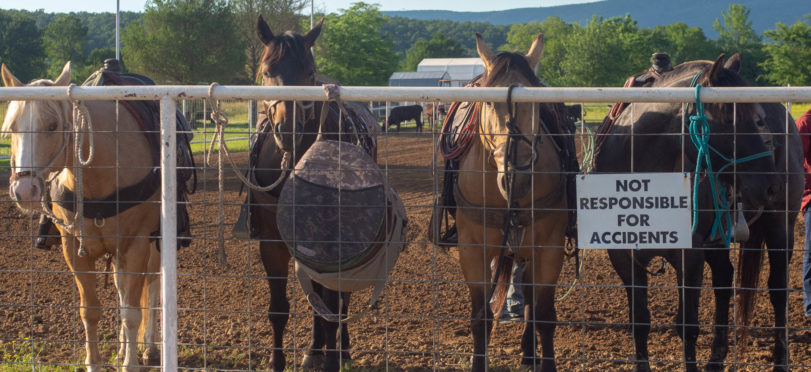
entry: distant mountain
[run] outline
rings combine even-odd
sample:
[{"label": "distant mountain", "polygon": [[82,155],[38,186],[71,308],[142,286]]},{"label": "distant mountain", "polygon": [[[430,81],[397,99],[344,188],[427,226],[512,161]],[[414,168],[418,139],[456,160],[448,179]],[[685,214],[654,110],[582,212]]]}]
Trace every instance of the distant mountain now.
[{"label": "distant mountain", "polygon": [[690,26],[699,26],[708,37],[714,38],[718,35],[712,27],[714,20],[721,17],[721,13],[727,9],[730,3],[742,4],[751,10],[750,16],[755,30],[760,33],[765,30],[774,28],[776,22],[792,24],[811,12],[811,0],[734,0],[730,1],[710,0],[605,0],[591,3],[545,7],[512,9],[501,11],[473,12],[462,12],[439,10],[393,11],[383,11],[384,15],[425,20],[438,20],[488,22],[497,25],[520,24],[535,21],[541,21],[550,16],[556,16],[569,23],[577,22],[583,24],[595,15],[606,18],[629,15],[643,28],[682,22]]}]

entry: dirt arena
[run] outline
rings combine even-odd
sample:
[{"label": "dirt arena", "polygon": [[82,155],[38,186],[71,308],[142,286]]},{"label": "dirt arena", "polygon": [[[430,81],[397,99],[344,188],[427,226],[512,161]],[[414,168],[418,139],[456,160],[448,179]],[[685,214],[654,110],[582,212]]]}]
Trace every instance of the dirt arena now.
[{"label": "dirt arena", "polygon": [[[377,314],[350,324],[353,370],[468,370],[472,343],[469,327],[469,297],[453,250],[440,250],[425,242],[435,179],[430,169],[434,141],[430,134],[416,136],[405,134],[382,137],[379,156],[391,182],[407,205],[409,220],[408,245],[394,269]],[[221,268],[217,261],[217,171],[211,168],[199,173],[204,181],[192,199],[193,245],[178,252],[179,366],[191,369],[269,369],[271,327],[266,314],[269,298],[256,242],[230,240],[230,229],[238,214],[239,184],[231,171],[227,172],[226,240],[229,268]],[[77,311],[78,294],[59,250],[42,251],[32,248],[30,237],[35,221],[20,214],[5,192],[0,205],[0,358],[5,366],[18,362],[58,365],[65,369],[84,360],[83,327]],[[633,353],[625,293],[603,250],[584,252],[582,278],[567,297],[556,304],[559,322],[555,344],[559,370],[631,370]],[[682,357],[681,343],[672,326],[676,308],[675,276],[670,267],[665,275],[651,279],[650,308],[654,324],[649,340],[652,367],[657,370],[679,370]],[[799,237],[791,269],[789,313],[791,360],[797,370],[811,368],[811,321],[801,316],[800,276],[802,236],[794,232]],[[289,367],[300,361],[310,336],[311,312],[296,281],[288,282],[292,313],[285,339]],[[732,347],[726,361],[733,367],[754,371],[770,368],[772,330],[758,327],[752,332],[745,348]],[[520,366],[520,322],[503,322],[498,325],[490,343],[491,365],[497,370],[514,370]],[[118,330],[117,298],[110,274],[100,274],[99,293],[106,310],[100,325],[103,357],[114,362]],[[713,298],[711,289],[702,290],[698,359],[708,360],[711,337]],[[758,296],[754,326],[771,327],[772,311],[765,291]],[[574,279],[574,259],[566,261],[557,294],[562,296]],[[367,302],[370,290],[354,296],[352,309],[358,310]],[[710,288],[709,271],[705,269],[704,288]],[[246,163],[246,153],[240,153],[236,161]],[[105,263],[98,261],[97,269],[103,272]],[[11,367],[15,370],[31,369],[27,366]]]}]

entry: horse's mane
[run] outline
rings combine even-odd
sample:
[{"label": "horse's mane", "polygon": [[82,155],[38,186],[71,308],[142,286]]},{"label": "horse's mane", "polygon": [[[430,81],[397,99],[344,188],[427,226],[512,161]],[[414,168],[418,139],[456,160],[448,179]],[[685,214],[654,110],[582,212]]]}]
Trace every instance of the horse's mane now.
[{"label": "horse's mane", "polygon": [[536,87],[542,86],[539,78],[537,77],[527,61],[525,56],[519,53],[513,52],[500,52],[494,59],[494,63],[490,74],[486,74],[482,79],[482,86],[487,87],[492,86],[502,78],[506,74],[514,70],[518,71],[524,77],[530,82],[531,86]]},{"label": "horse's mane", "polygon": [[[702,75],[699,81],[701,81],[708,73],[714,62],[707,60],[696,60],[682,63],[674,67],[673,70],[662,73],[661,78],[654,81],[651,87],[673,87],[688,86],[694,77],[701,71]],[[719,86],[750,86],[747,82],[736,73],[725,68],[719,70],[718,78],[720,79]]]},{"label": "horse's mane", "polygon": [[[287,30],[284,34],[274,37],[270,43],[265,47],[262,58],[260,62],[260,66],[265,64],[272,65],[277,63],[286,57],[291,57],[304,64],[304,68],[312,68],[314,63],[309,57],[302,36]],[[262,76],[262,68],[257,70],[256,80],[260,80]]]}]

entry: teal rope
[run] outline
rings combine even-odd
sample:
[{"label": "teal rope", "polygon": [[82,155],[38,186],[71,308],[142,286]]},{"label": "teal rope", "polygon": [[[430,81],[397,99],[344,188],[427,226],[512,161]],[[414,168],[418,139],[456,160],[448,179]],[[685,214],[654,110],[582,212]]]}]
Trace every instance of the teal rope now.
[{"label": "teal rope", "polygon": [[[693,210],[692,233],[696,233],[698,222],[698,196],[700,175],[704,167],[710,184],[713,202],[714,218],[710,236],[721,235],[727,247],[731,244],[732,234],[732,222],[728,200],[725,196],[721,195],[722,191],[719,174],[729,166],[769,156],[771,152],[767,151],[737,159],[732,159],[725,156],[709,144],[710,134],[710,128],[704,110],[704,106],[700,99],[700,93],[701,85],[696,82],[701,73],[700,72],[694,78],[691,86],[695,85],[696,115],[689,116],[690,120],[688,131],[691,141],[698,151],[696,163],[693,192]],[[717,171],[713,171],[710,155],[711,151],[723,159],[726,163]]]}]

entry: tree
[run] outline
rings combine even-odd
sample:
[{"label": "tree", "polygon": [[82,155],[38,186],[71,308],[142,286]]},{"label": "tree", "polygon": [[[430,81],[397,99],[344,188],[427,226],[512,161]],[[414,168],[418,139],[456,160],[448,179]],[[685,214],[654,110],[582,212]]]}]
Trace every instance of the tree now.
[{"label": "tree", "polygon": [[576,86],[614,86],[621,85],[628,76],[643,70],[650,66],[650,49],[646,46],[645,36],[639,29],[635,21],[627,15],[623,18],[617,17],[606,20],[595,16],[585,27],[575,26],[574,31],[567,40],[566,47],[567,52],[560,65],[563,73],[560,79],[561,85]]},{"label": "tree", "polygon": [[[78,66],[84,64],[85,50],[85,46],[88,42],[87,29],[76,15],[72,14],[65,14],[59,16],[45,28],[44,36],[44,40],[46,51],[49,61],[48,76],[58,76],[67,61],[72,61],[74,65]],[[72,79],[75,83],[83,78],[76,74]]]},{"label": "tree", "polygon": [[38,77],[42,77],[45,73],[45,55],[42,43],[41,33],[32,17],[22,12],[0,10],[0,62],[5,64],[24,82]]},{"label": "tree", "polygon": [[402,69],[406,71],[416,71],[419,63],[426,58],[449,58],[470,57],[468,51],[455,41],[440,33],[435,33],[428,42],[423,39],[419,40],[410,48],[406,52],[406,57]]},{"label": "tree", "polygon": [[234,0],[233,4],[240,35],[246,46],[245,52],[246,60],[244,72],[248,81],[255,81],[264,48],[264,44],[257,38],[256,25],[258,16],[262,15],[271,28],[276,34],[289,30],[301,32],[300,12],[309,4],[306,0]]},{"label": "tree", "polygon": [[668,53],[674,66],[680,63],[687,61],[703,59],[708,60],[714,59],[719,53],[712,41],[708,39],[699,27],[691,27],[681,22],[677,22],[669,25],[663,25],[657,26],[652,30],[650,43],[652,47],[650,53],[659,52],[664,52]]},{"label": "tree", "polygon": [[741,75],[748,81],[753,83],[760,78],[763,72],[758,64],[763,60],[764,56],[762,48],[761,38],[753,28],[752,22],[749,18],[750,10],[743,5],[735,4],[730,4],[728,10],[722,13],[723,22],[717,18],[713,23],[713,27],[719,34],[717,41],[717,45],[721,52],[731,55],[735,53],[740,53],[742,58]]},{"label": "tree", "polygon": [[244,44],[240,38],[234,15],[226,0],[154,0],[148,5],[140,21],[134,22],[127,27],[123,35],[123,54],[131,70],[149,75],[157,81],[187,84],[216,81],[227,83],[243,68],[245,59]]},{"label": "tree", "polygon": [[[771,40],[772,44],[764,45],[766,60],[760,64],[765,73],[764,78],[771,83],[778,85],[790,85],[806,86],[811,85],[811,25],[805,21],[799,21],[790,26],[777,22],[776,29],[764,31],[764,36]],[[811,14],[806,15],[806,20],[811,21]]]},{"label": "tree", "polygon": [[523,53],[527,53],[533,41],[539,33],[544,33],[544,51],[537,70],[537,74],[543,82],[554,86],[561,85],[564,73],[561,67],[562,62],[566,56],[568,38],[575,30],[575,25],[567,23],[558,17],[552,16],[539,23],[535,22],[524,24],[513,24],[507,34],[507,43],[498,49],[505,51],[517,51]]},{"label": "tree", "polygon": [[359,2],[353,4],[341,14],[330,14],[326,18],[321,36],[316,43],[316,49],[315,58],[317,67],[320,73],[331,76],[346,85],[386,85],[389,77],[396,68],[398,63],[397,58],[393,51],[393,44],[381,35],[381,26],[385,19],[376,6]]}]

